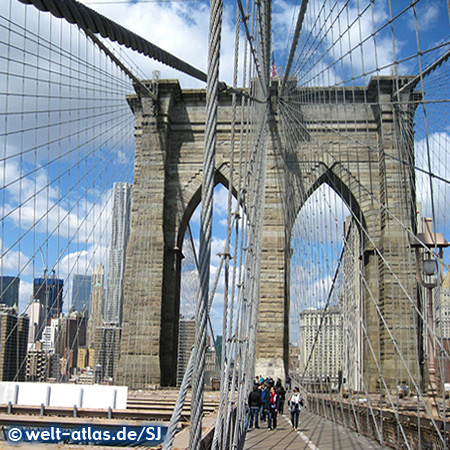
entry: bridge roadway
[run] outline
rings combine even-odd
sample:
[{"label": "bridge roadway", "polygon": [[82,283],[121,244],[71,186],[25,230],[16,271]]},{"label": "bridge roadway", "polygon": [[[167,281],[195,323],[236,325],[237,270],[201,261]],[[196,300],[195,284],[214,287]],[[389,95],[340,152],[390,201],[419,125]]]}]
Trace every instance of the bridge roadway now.
[{"label": "bridge roadway", "polygon": [[260,423],[261,428],[247,431],[244,450],[358,450],[362,449],[369,450],[390,449],[390,447],[381,446],[379,443],[357,434],[357,433],[333,422],[318,416],[304,409],[300,414],[299,427],[298,431],[294,431],[291,426],[290,419],[290,414],[279,415],[278,420],[278,426],[276,430],[267,430],[267,422]]}]

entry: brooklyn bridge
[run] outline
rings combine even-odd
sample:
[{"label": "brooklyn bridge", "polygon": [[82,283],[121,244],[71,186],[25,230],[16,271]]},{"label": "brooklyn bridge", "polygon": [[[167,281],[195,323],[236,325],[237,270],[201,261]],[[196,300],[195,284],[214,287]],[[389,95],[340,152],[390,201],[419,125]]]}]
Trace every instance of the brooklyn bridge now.
[{"label": "brooklyn bridge", "polygon": [[[125,420],[138,425],[149,420],[168,426],[162,449],[336,449],[353,448],[446,449],[449,445],[447,409],[450,386],[450,293],[449,254],[450,236],[449,109],[450,9],[445,1],[337,0],[225,0],[82,0],[4,0],[0,7],[0,66],[1,224],[0,249],[0,421],[6,438],[11,424],[31,425],[61,423],[72,428],[78,419],[103,426]],[[297,430],[286,407],[275,433],[249,428],[249,394],[260,377],[286,386],[286,400],[297,386],[305,403]]]}]

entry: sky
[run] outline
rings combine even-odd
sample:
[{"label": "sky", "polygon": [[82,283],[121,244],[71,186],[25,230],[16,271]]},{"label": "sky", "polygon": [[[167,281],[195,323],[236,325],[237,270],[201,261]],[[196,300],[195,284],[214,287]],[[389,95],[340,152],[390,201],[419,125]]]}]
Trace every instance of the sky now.
[{"label": "sky", "polygon": [[[399,61],[400,72],[417,69],[417,58],[409,59],[417,53],[418,44],[422,51],[448,39],[448,16],[446,1],[423,0],[418,2],[414,10],[409,8],[405,14],[400,14],[408,2],[389,2],[381,0],[368,7],[370,2],[349,1],[347,11],[342,13],[338,3],[327,2],[323,7],[320,2],[310,2],[298,48],[300,54],[304,56],[302,72],[314,73],[320,71],[321,65],[330,81],[338,82],[346,79],[351,66],[352,75],[357,77],[364,72],[370,75],[373,70],[377,68],[388,73],[393,60]],[[206,72],[207,62],[207,35],[209,19],[209,3],[204,0],[147,2],[134,1],[117,3],[99,0],[82,0],[82,2],[146,39]],[[288,55],[300,2],[279,0],[272,3],[272,33],[275,64],[282,73]],[[231,85],[234,53],[234,40],[235,4],[231,1],[225,1],[223,23],[220,70],[220,78]],[[180,78],[182,88],[204,86],[204,84],[191,79],[147,58],[132,57],[143,72],[150,77],[153,70],[161,70],[161,78]],[[311,45],[310,32],[323,38],[318,44]],[[386,26],[390,16],[397,16],[390,26]],[[297,61],[294,65],[294,70],[300,72]],[[375,38],[370,37],[374,30],[376,34]],[[424,62],[431,57],[424,55]],[[339,61],[333,67],[332,60]],[[395,43],[391,34],[395,33]],[[322,47],[322,52],[316,51]]]},{"label": "sky", "polygon": [[[24,95],[2,101],[8,111],[24,108],[31,111],[39,107],[43,112],[56,105],[58,114],[45,118],[61,125],[41,132],[38,128],[44,119],[42,114],[31,116],[37,131],[17,135],[1,146],[6,157],[3,161],[3,204],[6,211],[11,210],[3,224],[0,243],[11,250],[2,255],[3,273],[22,267],[21,307],[29,301],[32,275],[41,275],[44,265],[53,266],[49,261],[59,260],[56,270],[60,276],[92,269],[96,262],[107,259],[109,228],[108,216],[111,206],[110,195],[113,181],[132,181],[131,155],[133,142],[133,117],[123,99],[130,90],[130,84],[118,82],[116,98],[106,98],[100,87],[87,100],[77,101],[77,90],[68,86],[51,71],[57,67],[47,61],[48,72],[33,66],[33,62],[43,63],[47,54],[46,43],[42,42],[37,59],[37,38],[31,33],[37,22],[30,10],[15,0],[7,0],[0,7],[2,21],[8,14],[8,5],[12,5],[14,19],[27,10],[26,17],[16,21],[24,26],[23,40],[18,37],[6,63],[4,44],[0,80],[13,91],[46,93],[45,77],[54,77],[59,97],[46,106],[45,101]],[[416,74],[449,48],[441,45],[449,40],[448,14],[446,1],[423,0],[389,24],[389,1],[381,0],[373,3],[350,1],[347,13],[338,15],[339,8],[318,5],[311,0],[292,70],[302,84],[364,84],[373,74]],[[206,72],[209,18],[209,2],[201,0],[192,1],[154,2],[134,1],[117,3],[105,1],[82,0],[82,2],[153,43]],[[431,105],[425,110],[419,108],[416,114],[416,156],[419,167],[427,168],[427,152],[431,152],[435,171],[445,180],[450,180],[448,159],[450,138],[447,105]],[[278,0],[272,3],[272,18],[274,61],[279,74],[283,73],[299,7],[299,1]],[[139,78],[151,78],[154,70],[160,71],[160,78],[178,78],[183,88],[203,88],[204,84],[150,59],[112,45],[113,49]],[[60,140],[58,145],[45,145],[48,139],[58,140],[66,122],[75,118],[64,111],[65,97],[71,97],[71,108],[95,109],[111,104],[111,110],[117,109],[113,124],[103,124],[104,130],[97,137],[90,118],[78,116],[78,128],[70,139]],[[220,79],[232,85],[236,7],[233,2],[225,0],[220,69]],[[217,253],[222,249],[225,237],[226,189],[217,186],[213,235],[212,274],[218,263]],[[102,58],[90,52],[76,34],[59,25],[57,20],[50,23],[49,14],[40,13],[41,27],[49,26],[50,40],[59,39],[78,48],[78,53],[99,64]],[[447,182],[436,182],[436,214],[440,230],[450,238],[450,228],[446,215],[448,208]],[[436,73],[426,79],[427,98],[449,97],[445,63]],[[74,58],[57,51],[59,65],[76,77],[80,86],[93,84],[83,77],[86,68]],[[425,214],[431,213],[428,177],[418,175],[419,199]],[[215,329],[220,329],[223,281],[220,282],[212,316]],[[27,77],[4,79],[4,71],[26,72],[13,61],[22,57],[27,61]],[[325,295],[334,269],[331,264],[329,272],[322,272],[317,282]],[[35,243],[40,234],[52,233],[59,245],[50,241],[37,252]],[[8,118],[7,130],[17,130],[28,125],[29,116],[21,119]],[[91,142],[96,142],[97,148],[106,149],[107,159],[88,156]],[[36,137],[43,145],[22,157],[19,149],[32,147]],[[98,166],[107,164],[115,169],[104,173],[102,183],[98,182]],[[407,2],[392,2],[392,17],[401,12]],[[198,233],[199,208],[192,219],[195,241]],[[52,210],[34,226],[41,211]],[[417,58],[418,44],[424,53],[421,59]],[[72,167],[68,175],[61,176],[66,167]],[[241,60],[244,41],[240,38]],[[5,33],[1,40],[5,43],[9,39]],[[34,200],[23,204],[28,196]],[[425,115],[432,120],[425,124]],[[103,71],[110,70],[105,62]],[[54,163],[45,165],[48,158]],[[124,128],[131,131],[125,136]]]}]

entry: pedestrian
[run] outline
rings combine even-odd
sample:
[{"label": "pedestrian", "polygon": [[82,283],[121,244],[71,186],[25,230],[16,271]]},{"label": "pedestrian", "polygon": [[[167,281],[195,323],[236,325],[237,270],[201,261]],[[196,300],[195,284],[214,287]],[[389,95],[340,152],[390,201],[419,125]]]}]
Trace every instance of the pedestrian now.
[{"label": "pedestrian", "polygon": [[280,377],[279,379],[278,377],[275,385],[276,390],[277,389],[279,389],[282,384]]},{"label": "pedestrian", "polygon": [[268,376],[265,381],[265,382],[269,389],[274,386],[275,383],[272,377],[270,376]]},{"label": "pedestrian", "polygon": [[269,398],[269,392],[265,383],[262,383],[260,389],[261,396],[261,400],[260,415],[261,421],[265,421],[266,419],[266,409],[267,409],[266,405],[268,404]]},{"label": "pedestrian", "polygon": [[257,385],[255,385],[249,395],[248,400],[248,406],[250,410],[249,428],[247,429],[252,429],[254,423],[255,428],[260,428],[259,423],[259,416],[261,404],[262,404],[261,399],[261,393]]},{"label": "pedestrian", "polygon": [[269,398],[269,402],[268,425],[268,429],[271,430],[275,430],[277,427],[277,416],[279,408],[279,398],[276,392],[276,390],[274,386],[272,386],[270,390]]},{"label": "pedestrian", "polygon": [[248,406],[246,405],[245,411],[245,415],[244,430],[246,431],[248,430],[248,426],[250,411]]},{"label": "pedestrian", "polygon": [[299,391],[299,387],[294,387],[294,391],[291,396],[289,400],[289,410],[291,414],[291,423],[294,430],[298,430],[299,417],[300,411],[304,404],[304,401]]},{"label": "pedestrian", "polygon": [[291,379],[289,375],[286,378],[286,391],[289,391],[291,388]]},{"label": "pedestrian", "polygon": [[286,392],[283,386],[281,384],[277,390],[277,394],[279,397],[279,411],[277,411],[281,414],[285,413],[284,412],[285,396]]}]

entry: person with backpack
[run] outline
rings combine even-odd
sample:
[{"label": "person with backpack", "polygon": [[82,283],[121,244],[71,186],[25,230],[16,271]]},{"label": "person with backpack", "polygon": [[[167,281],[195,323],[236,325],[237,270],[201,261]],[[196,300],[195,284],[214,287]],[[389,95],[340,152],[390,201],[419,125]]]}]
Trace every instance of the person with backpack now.
[{"label": "person with backpack", "polygon": [[294,430],[298,430],[299,416],[301,409],[304,405],[304,401],[299,391],[299,387],[294,387],[293,392],[289,400],[289,410],[291,414],[291,423]]}]

